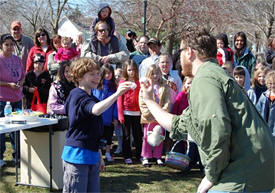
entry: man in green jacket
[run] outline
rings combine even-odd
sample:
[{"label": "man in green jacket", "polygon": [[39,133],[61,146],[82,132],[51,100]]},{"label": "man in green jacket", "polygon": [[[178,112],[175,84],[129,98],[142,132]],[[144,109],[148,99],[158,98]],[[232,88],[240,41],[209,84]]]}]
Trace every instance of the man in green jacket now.
[{"label": "man in green jacket", "polygon": [[144,101],[153,115],[160,124],[169,131],[172,138],[179,139],[183,138],[183,134],[187,131],[198,145],[201,158],[205,168],[205,176],[202,180],[198,188],[197,192],[202,193],[209,192],[271,192],[274,187],[274,141],[266,123],[245,94],[232,77],[227,74],[223,69],[219,67],[215,60],[216,52],[216,39],[205,30],[190,30],[182,37],[181,46],[181,55],[182,71],[184,76],[194,75],[189,95],[189,107],[179,116],[170,114],[162,110],[157,103],[152,100],[153,90],[150,80],[146,80],[142,85],[142,89]]}]

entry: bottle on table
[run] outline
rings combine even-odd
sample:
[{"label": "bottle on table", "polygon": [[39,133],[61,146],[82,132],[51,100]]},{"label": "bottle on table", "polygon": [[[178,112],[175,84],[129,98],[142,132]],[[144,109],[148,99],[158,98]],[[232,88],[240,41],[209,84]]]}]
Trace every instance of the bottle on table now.
[{"label": "bottle on table", "polygon": [[11,123],[12,109],[12,107],[9,101],[7,101],[5,107],[4,108],[5,122],[6,123]]}]

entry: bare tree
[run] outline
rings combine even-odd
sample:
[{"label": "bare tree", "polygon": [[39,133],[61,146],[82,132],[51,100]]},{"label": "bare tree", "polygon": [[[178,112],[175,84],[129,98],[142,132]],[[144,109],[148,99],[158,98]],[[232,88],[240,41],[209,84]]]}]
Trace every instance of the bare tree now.
[{"label": "bare tree", "polygon": [[50,22],[54,33],[57,34],[58,30],[58,27],[60,19],[62,12],[63,11],[65,6],[68,2],[68,0],[57,0],[57,3],[56,0],[48,0],[49,7],[50,9],[49,14],[50,12],[50,17],[51,21]]}]

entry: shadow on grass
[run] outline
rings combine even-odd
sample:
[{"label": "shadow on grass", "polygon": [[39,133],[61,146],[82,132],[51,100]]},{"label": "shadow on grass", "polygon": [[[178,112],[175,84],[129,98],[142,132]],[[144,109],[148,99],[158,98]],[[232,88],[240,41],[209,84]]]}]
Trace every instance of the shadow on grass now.
[{"label": "shadow on grass", "polygon": [[[186,187],[193,190],[196,188],[202,177],[202,173],[198,170],[193,170],[190,172],[186,173],[166,167],[159,167],[154,165],[150,168],[146,168],[140,165],[135,164],[130,166],[123,164],[121,165],[111,165],[111,167],[106,166],[106,174],[104,171],[101,175],[101,191],[104,192],[174,192],[182,188],[186,189]],[[190,190],[186,192],[191,192]],[[190,183],[192,184],[190,187]]]}]

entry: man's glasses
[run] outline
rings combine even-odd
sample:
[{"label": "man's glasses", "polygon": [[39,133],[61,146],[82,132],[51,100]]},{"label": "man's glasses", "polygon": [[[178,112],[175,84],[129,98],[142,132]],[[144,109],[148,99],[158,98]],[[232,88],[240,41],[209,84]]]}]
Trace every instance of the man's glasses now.
[{"label": "man's glasses", "polygon": [[98,32],[102,33],[105,32],[106,34],[107,30],[108,29],[98,29]]}]

